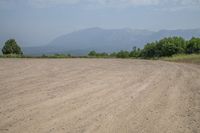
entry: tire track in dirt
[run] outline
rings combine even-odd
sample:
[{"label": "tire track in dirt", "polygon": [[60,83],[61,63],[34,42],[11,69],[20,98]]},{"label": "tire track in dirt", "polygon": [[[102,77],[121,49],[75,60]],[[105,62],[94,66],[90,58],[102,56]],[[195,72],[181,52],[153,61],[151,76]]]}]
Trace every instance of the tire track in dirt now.
[{"label": "tire track in dirt", "polygon": [[1,59],[0,62],[0,132],[13,133],[19,132],[22,133],[52,133],[56,132],[61,133],[79,133],[83,132],[92,133],[90,132],[101,133],[119,133],[123,132],[130,133],[136,132],[141,133],[158,133],[162,132],[179,133],[198,133],[200,129],[200,67],[196,65],[171,63],[160,61],[131,60],[109,59],[42,59]]}]

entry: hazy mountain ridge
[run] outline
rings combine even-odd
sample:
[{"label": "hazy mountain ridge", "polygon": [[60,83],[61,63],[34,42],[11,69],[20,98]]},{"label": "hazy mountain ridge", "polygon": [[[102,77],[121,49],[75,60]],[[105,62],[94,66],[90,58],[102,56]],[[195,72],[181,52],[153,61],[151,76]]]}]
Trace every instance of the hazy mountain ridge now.
[{"label": "hazy mountain ridge", "polygon": [[95,49],[100,51],[102,50],[107,51],[111,50],[111,51],[115,50],[124,49],[130,49],[133,42],[134,42],[147,36],[147,35],[151,35],[148,33],[151,31],[142,31],[141,29],[140,33],[138,29],[135,33],[135,31],[127,29],[117,29],[107,30],[99,28],[89,28],[91,29],[87,29],[75,32],[59,37],[53,41],[48,45],[48,47],[61,48],[67,48],[73,50],[78,48],[81,49]]},{"label": "hazy mountain ridge", "polygon": [[186,39],[189,39],[194,36],[195,37],[200,37],[200,29],[175,30],[161,30],[157,32],[146,30],[135,30],[127,28],[121,29],[104,29],[100,28],[96,27],[98,28],[91,28],[73,32],[56,38],[52,42],[47,45],[40,47],[23,47],[24,53],[28,55],[54,54],[55,53],[69,53],[73,55],[84,55],[91,50],[95,50],[99,52],[110,52],[122,50],[131,50],[133,46],[142,47],[148,42],[152,42],[153,41],[158,40],[164,37],[175,36],[180,36]]},{"label": "hazy mountain ridge", "polygon": [[186,39],[190,39],[192,37],[200,37],[200,29],[188,29],[184,30],[180,29],[178,30],[161,30],[152,35],[151,38],[155,39],[159,38],[159,39],[164,37],[175,36],[180,36]]}]

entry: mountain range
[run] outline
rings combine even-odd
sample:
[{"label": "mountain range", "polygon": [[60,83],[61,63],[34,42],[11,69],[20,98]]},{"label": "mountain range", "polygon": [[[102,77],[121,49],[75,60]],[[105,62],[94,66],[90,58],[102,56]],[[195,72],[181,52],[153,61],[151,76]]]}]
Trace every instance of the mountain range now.
[{"label": "mountain range", "polygon": [[110,52],[122,50],[131,50],[134,46],[142,48],[146,43],[158,40],[165,37],[176,36],[180,36],[186,39],[189,39],[193,37],[200,37],[200,29],[196,29],[176,30],[162,30],[158,31],[140,30],[136,30],[127,28],[121,29],[104,29],[96,27],[97,28],[91,28],[77,31],[58,37],[48,44],[43,46],[35,47],[24,47],[22,48],[25,54],[28,55],[36,55],[49,54],[62,53],[76,55],[86,55],[89,51],[94,50],[98,52]]}]

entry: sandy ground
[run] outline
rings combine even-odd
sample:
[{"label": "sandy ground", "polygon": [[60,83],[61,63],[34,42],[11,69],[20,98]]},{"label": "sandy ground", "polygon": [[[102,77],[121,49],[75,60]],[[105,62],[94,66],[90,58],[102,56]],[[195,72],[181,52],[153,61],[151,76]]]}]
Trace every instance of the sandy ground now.
[{"label": "sandy ground", "polygon": [[172,63],[159,61],[129,60],[107,59],[0,59],[0,133],[200,133],[200,66],[196,65]]}]

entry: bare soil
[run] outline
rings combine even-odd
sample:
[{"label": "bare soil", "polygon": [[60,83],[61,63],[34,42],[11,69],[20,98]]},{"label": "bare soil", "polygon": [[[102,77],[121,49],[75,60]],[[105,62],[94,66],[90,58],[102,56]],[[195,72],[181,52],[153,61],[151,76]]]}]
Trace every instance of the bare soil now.
[{"label": "bare soil", "polygon": [[0,59],[0,133],[200,133],[200,66],[191,64],[182,64],[159,61],[133,60],[129,59],[125,60],[115,59]]}]

